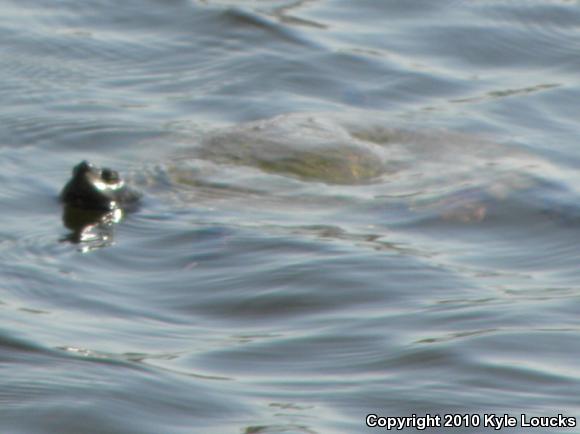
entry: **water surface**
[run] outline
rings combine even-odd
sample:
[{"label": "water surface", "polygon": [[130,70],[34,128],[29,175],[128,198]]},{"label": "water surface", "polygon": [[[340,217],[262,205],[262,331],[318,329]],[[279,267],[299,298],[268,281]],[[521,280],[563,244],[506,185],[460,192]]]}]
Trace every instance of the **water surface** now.
[{"label": "water surface", "polygon": [[[378,432],[365,426],[365,415],[483,414],[579,417],[579,231],[578,153],[580,8],[576,1],[541,0],[509,1],[353,1],[335,0],[271,1],[71,1],[6,0],[0,8],[0,125],[0,196],[4,217],[0,233],[0,366],[4,372],[0,390],[0,428],[8,433],[333,433]],[[109,229],[107,243],[69,243],[57,197],[73,166],[83,159],[118,169],[145,194],[140,209]],[[534,433],[574,432],[578,428],[535,428]],[[462,427],[457,432],[492,432],[492,428]],[[510,432],[530,432],[519,425]]]}]

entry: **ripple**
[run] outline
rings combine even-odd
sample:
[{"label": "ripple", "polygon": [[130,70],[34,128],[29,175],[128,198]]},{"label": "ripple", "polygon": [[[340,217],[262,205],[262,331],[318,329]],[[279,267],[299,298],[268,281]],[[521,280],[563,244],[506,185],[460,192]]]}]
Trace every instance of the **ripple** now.
[{"label": "ripple", "polygon": [[[580,44],[580,26],[578,26],[580,11],[576,4],[570,1],[530,0],[516,4],[503,0],[487,2],[465,2],[460,6],[475,16],[486,18],[477,37],[471,40],[477,42],[471,45],[474,55],[469,59],[484,67],[477,57],[486,59],[486,66],[489,66],[490,60],[497,59],[498,66],[509,64],[523,68],[527,66],[543,66],[571,71],[578,66],[573,53],[577,52]],[[470,41],[457,39],[453,47],[458,48]],[[545,54],[539,63],[537,55],[538,51]],[[449,29],[448,36],[452,38],[456,31]],[[457,27],[458,32],[465,31],[461,27]],[[467,51],[467,45],[464,45],[463,53]],[[475,31],[471,27],[470,32]],[[485,48],[488,52],[484,53]]]}]

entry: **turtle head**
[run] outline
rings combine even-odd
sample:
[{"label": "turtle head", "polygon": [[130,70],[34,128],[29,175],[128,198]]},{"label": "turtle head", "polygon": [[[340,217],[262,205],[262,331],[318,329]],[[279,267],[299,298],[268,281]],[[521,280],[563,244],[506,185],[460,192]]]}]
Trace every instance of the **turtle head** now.
[{"label": "turtle head", "polygon": [[72,171],[72,177],[65,186],[62,191],[60,196],[62,201],[67,205],[86,210],[105,211],[124,208],[138,200],[139,195],[128,188],[118,172],[109,168],[99,168],[87,161],[83,161],[75,166]]}]

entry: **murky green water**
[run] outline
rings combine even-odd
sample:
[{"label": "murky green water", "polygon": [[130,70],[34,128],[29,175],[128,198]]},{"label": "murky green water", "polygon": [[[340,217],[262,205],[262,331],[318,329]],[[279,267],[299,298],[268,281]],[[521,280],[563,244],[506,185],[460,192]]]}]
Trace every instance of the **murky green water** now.
[{"label": "murky green water", "polygon": [[[0,228],[0,431],[8,433],[245,433],[346,433],[387,431],[365,426],[366,415],[409,416],[470,414],[455,432],[493,432],[484,415],[514,416],[518,423],[506,432],[576,432],[579,428],[522,426],[520,415],[580,417],[578,359],[580,355],[579,208],[578,174],[580,3],[562,0],[486,1],[369,1],[315,0],[289,1],[51,2],[28,0],[0,4],[0,175],[3,218]],[[97,233],[97,240],[73,243],[57,198],[74,165],[84,159],[120,170],[144,195],[139,209]],[[454,431],[441,425],[426,432]]]}]

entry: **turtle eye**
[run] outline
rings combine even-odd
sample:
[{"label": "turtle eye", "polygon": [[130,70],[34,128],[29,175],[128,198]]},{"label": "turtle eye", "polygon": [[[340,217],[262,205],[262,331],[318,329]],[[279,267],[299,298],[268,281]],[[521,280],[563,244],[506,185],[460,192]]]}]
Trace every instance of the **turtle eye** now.
[{"label": "turtle eye", "polygon": [[120,179],[119,174],[118,172],[108,168],[104,168],[103,167],[101,176],[104,181],[108,183],[118,182]]}]

